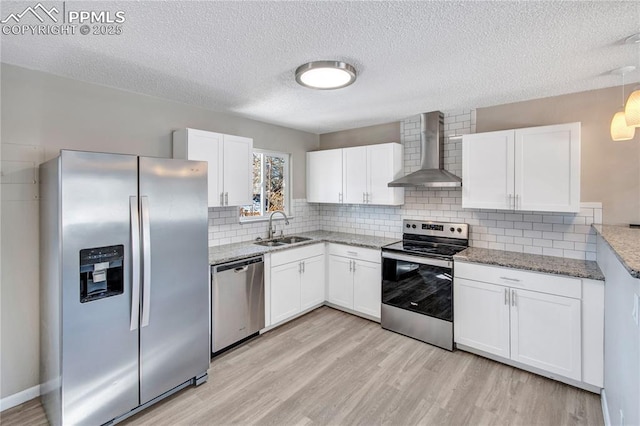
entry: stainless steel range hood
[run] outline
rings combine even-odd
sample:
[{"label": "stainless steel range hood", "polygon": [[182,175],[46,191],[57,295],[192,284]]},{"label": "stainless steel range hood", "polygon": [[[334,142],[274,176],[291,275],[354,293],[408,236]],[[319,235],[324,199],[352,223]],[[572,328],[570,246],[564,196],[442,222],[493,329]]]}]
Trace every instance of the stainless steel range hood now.
[{"label": "stainless steel range hood", "polygon": [[388,183],[388,187],[462,187],[462,182],[461,178],[445,170],[443,166],[444,162],[444,117],[442,113],[438,111],[420,114],[420,131],[421,165],[420,170]]}]

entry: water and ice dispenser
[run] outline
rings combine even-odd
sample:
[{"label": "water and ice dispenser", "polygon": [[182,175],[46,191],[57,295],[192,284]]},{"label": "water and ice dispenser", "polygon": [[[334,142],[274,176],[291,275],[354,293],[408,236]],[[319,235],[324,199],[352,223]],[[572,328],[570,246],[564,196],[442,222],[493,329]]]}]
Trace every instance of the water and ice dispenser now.
[{"label": "water and ice dispenser", "polygon": [[124,254],[124,245],[116,245],[104,247],[84,249],[80,250],[80,302],[84,303],[118,295],[123,293],[124,289],[123,264]]}]

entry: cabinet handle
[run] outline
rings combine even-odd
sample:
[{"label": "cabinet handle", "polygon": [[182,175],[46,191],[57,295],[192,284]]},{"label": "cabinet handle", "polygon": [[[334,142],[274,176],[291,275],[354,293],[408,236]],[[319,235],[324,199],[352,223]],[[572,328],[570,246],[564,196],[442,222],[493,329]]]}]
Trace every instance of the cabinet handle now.
[{"label": "cabinet handle", "polygon": [[504,304],[508,306],[509,304],[509,291],[506,287],[504,290]]},{"label": "cabinet handle", "polygon": [[512,207],[512,194],[508,194],[508,206],[510,210]]},{"label": "cabinet handle", "polygon": [[349,268],[350,268],[349,270],[350,272],[354,269],[352,269],[353,262],[351,259],[349,262]]},{"label": "cabinet handle", "polygon": [[353,261],[353,271],[355,274],[356,270],[356,263],[357,262]]},{"label": "cabinet handle", "polygon": [[515,307],[516,305],[517,307],[516,298],[516,292],[517,291],[513,290],[511,292],[511,305]]},{"label": "cabinet handle", "polygon": [[302,273],[305,273],[306,266],[304,260],[302,263]]},{"label": "cabinet handle", "polygon": [[366,203],[366,192],[363,192],[363,203]]},{"label": "cabinet handle", "polygon": [[220,205],[223,206],[224,206],[224,192],[221,192],[220,195]]},{"label": "cabinet handle", "polygon": [[342,203],[343,201],[343,197],[342,193],[339,193],[338,195],[339,203]]},{"label": "cabinet handle", "polygon": [[352,256],[358,256],[358,253],[354,251],[347,251],[347,255],[348,254]]},{"label": "cabinet handle", "polygon": [[506,277],[501,276],[500,279],[508,281],[516,282],[520,282],[520,279],[518,279]]},{"label": "cabinet handle", "polygon": [[228,205],[228,192],[225,192],[225,205],[229,206]]}]

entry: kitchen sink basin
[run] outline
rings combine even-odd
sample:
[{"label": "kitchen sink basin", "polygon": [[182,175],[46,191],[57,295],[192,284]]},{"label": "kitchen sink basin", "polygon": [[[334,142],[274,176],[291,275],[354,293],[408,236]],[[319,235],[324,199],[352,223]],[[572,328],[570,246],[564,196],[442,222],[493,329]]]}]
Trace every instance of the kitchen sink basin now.
[{"label": "kitchen sink basin", "polygon": [[273,247],[286,245],[287,243],[282,242],[278,241],[270,240],[272,241],[263,241],[255,242],[254,244],[262,246]]},{"label": "kitchen sink basin", "polygon": [[295,236],[287,236],[289,237],[280,238],[273,241],[281,242],[285,244],[290,244],[302,242],[310,240],[311,238]]},{"label": "kitchen sink basin", "polygon": [[270,240],[256,242],[253,244],[270,247],[274,247],[297,243],[307,241],[311,239],[311,238],[295,236],[286,237]]}]

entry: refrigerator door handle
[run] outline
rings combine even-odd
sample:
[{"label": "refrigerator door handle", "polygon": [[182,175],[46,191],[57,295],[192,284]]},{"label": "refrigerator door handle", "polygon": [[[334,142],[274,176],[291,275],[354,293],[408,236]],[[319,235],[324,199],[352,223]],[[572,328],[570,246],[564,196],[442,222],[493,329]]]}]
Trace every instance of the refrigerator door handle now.
[{"label": "refrigerator door handle", "polygon": [[142,315],[141,327],[148,326],[150,314],[150,301],[151,279],[151,258],[150,235],[149,210],[149,202],[147,196],[141,196],[142,232],[143,273]]},{"label": "refrigerator door handle", "polygon": [[140,230],[139,217],[138,196],[130,196],[130,221],[131,243],[132,275],[131,304],[131,310],[130,331],[135,331],[138,327],[139,321],[140,299],[140,275],[141,271],[140,266]]}]

